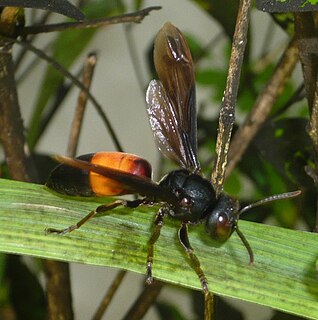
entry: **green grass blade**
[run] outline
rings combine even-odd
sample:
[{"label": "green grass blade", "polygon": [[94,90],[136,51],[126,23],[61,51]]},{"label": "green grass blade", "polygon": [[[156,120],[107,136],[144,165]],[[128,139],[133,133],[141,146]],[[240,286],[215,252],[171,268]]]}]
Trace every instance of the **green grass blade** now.
[{"label": "green grass blade", "polygon": [[[78,230],[65,236],[45,235],[44,229],[48,227],[62,228],[71,225],[97,206],[98,202],[77,201],[60,197],[49,192],[43,186],[0,179],[0,251],[10,253],[104,266],[117,267],[144,274],[147,251],[147,245],[151,232],[151,227],[156,208],[116,209],[106,216],[93,219]],[[206,235],[202,226],[190,227],[190,241],[200,260],[209,282],[210,289],[215,293],[257,303],[312,319],[318,319],[318,286],[316,264],[318,256],[318,234],[296,231],[260,224],[240,221],[240,228],[250,242],[255,254],[255,264],[252,268],[248,264],[248,253],[235,233],[226,244],[219,246]],[[200,290],[200,284],[194,271],[186,264],[187,258],[176,237],[178,222],[167,219],[155,249],[154,276],[164,281]]]}]

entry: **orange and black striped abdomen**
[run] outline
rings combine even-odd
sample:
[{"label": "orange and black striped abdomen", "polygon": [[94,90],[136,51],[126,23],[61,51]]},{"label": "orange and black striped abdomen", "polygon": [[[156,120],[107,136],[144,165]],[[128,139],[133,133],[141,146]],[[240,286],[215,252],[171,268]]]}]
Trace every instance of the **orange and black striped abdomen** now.
[{"label": "orange and black striped abdomen", "polygon": [[[59,193],[68,195],[89,197],[94,196],[112,196],[128,194],[132,194],[132,191],[125,189],[125,185],[113,179],[108,178],[94,172],[81,170],[81,169],[61,164],[53,170],[46,185],[51,189]],[[117,152],[98,152],[77,157],[77,159],[89,162],[89,163],[118,170],[136,175],[151,178],[152,171],[151,166],[148,161],[132,154]]]}]

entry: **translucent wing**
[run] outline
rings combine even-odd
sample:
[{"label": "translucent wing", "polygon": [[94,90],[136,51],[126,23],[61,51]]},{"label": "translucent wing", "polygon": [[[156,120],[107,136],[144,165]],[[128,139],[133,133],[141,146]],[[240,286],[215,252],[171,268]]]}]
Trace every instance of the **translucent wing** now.
[{"label": "translucent wing", "polygon": [[183,167],[188,167],[188,161],[181,134],[178,128],[178,121],[173,108],[170,102],[160,81],[152,80],[149,85],[146,95],[146,99],[148,106],[148,114],[151,127],[153,131],[156,142],[159,149],[164,155],[178,164]]},{"label": "translucent wing", "polygon": [[183,167],[188,168],[199,169],[199,164],[197,158],[197,145],[195,95],[194,68],[190,51],[186,42],[180,31],[170,23],[166,23],[156,36],[154,51],[154,60],[157,73],[159,77],[160,81],[151,81],[148,88],[146,98],[148,106],[148,112],[152,129],[159,148],[163,154]]}]

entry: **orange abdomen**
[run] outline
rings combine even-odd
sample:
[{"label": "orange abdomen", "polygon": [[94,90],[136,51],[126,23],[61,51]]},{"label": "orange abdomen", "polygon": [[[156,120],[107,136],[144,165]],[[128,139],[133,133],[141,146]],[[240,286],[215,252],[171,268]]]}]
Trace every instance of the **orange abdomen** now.
[{"label": "orange abdomen", "polygon": [[[117,152],[98,152],[93,155],[90,163],[119,170],[133,174],[139,176],[145,176],[151,178],[152,169],[150,163],[144,159],[132,154]],[[118,195],[131,194],[131,191],[127,191],[121,183],[93,172],[89,172],[90,185],[93,191],[96,195],[109,196],[114,195]]]},{"label": "orange abdomen", "polygon": [[[129,189],[122,183],[93,172],[87,171],[74,167],[61,164],[53,170],[46,184],[49,188],[59,193],[68,195],[89,197],[96,196],[114,196],[128,194],[134,194],[131,188]],[[118,170],[138,176],[142,176],[151,178],[152,170],[150,163],[146,160],[132,154],[117,152],[100,152],[78,156],[77,159],[78,159],[102,166]]]}]

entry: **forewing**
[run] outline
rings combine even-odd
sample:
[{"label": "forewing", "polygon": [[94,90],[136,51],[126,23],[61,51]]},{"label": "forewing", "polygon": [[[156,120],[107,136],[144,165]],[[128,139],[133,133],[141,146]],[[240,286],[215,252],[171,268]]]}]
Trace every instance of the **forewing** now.
[{"label": "forewing", "polygon": [[169,107],[172,108],[175,120],[177,124],[176,129],[181,140],[183,147],[186,163],[185,167],[198,169],[199,166],[197,158],[197,136],[196,119],[195,96],[195,86],[194,67],[190,51],[185,39],[180,31],[170,23],[166,23],[159,32],[155,40],[154,53],[154,61],[156,70],[169,102]]},{"label": "forewing", "polygon": [[181,134],[178,128],[178,121],[174,109],[171,104],[160,81],[152,80],[148,87],[146,95],[147,108],[150,124],[159,150],[167,157],[183,167],[188,167],[187,162],[188,163]]}]

